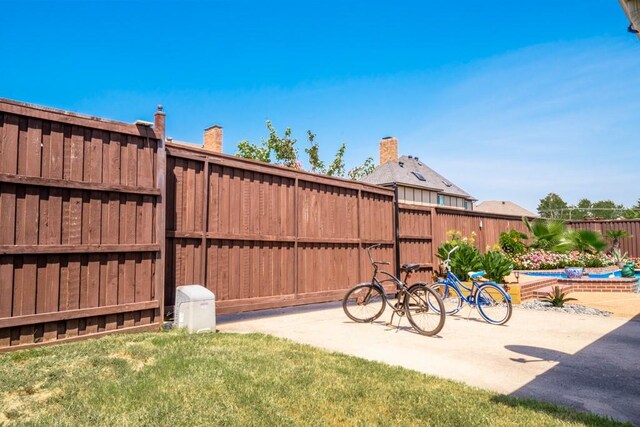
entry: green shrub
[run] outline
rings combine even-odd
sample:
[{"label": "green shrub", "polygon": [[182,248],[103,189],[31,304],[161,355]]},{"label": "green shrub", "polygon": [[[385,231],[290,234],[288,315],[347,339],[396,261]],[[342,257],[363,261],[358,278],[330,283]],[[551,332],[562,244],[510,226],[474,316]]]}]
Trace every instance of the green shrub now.
[{"label": "green shrub", "polygon": [[489,250],[482,258],[482,266],[485,273],[485,277],[490,280],[500,283],[505,283],[505,277],[511,273],[511,269],[512,263],[510,259],[505,256],[502,252]]},{"label": "green shrub", "polygon": [[593,254],[598,253],[606,249],[607,244],[600,233],[596,231],[585,229],[587,230],[579,230],[567,231],[562,238],[562,243],[570,250],[576,250],[582,253],[589,253]]},{"label": "green shrub", "polygon": [[525,243],[521,241],[529,239],[526,234],[522,233],[512,228],[509,232],[504,232],[500,233],[499,244],[502,250],[507,254],[516,255],[520,254],[525,253],[527,248]]},{"label": "green shrub", "polygon": [[474,271],[482,269],[482,258],[480,252],[474,245],[474,233],[469,237],[463,237],[461,232],[457,231],[448,231],[449,240],[445,241],[438,249],[436,255],[443,260],[447,259],[448,252],[454,247],[458,245],[459,249],[452,253],[450,266],[453,273],[462,281],[469,279],[468,271]]}]

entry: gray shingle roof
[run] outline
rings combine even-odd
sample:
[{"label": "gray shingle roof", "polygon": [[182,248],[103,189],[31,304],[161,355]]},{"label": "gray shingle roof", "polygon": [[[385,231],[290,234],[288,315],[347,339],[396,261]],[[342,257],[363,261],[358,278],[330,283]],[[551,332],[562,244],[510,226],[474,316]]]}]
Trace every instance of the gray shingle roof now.
[{"label": "gray shingle roof", "polygon": [[485,212],[498,214],[513,215],[531,217],[537,217],[540,216],[520,206],[513,202],[509,201],[483,201],[475,206],[475,210]]},{"label": "gray shingle roof", "polygon": [[[395,183],[433,190],[449,195],[457,196],[473,200],[477,200],[469,194],[426,165],[415,157],[401,156],[398,162],[388,162],[377,167],[373,172],[362,179],[364,182],[381,185],[389,185]],[[420,180],[413,172],[421,174],[425,179],[425,181]]]}]

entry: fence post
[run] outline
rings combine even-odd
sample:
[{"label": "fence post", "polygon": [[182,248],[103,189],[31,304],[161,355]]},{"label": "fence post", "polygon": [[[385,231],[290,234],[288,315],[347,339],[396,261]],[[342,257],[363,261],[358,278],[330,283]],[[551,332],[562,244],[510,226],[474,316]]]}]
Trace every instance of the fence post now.
[{"label": "fence post", "polygon": [[399,213],[398,188],[396,184],[393,185],[394,197],[394,204],[393,202],[394,210],[394,217],[395,229],[394,233],[395,259],[395,273],[397,277],[400,277],[401,272],[400,269],[400,236]]},{"label": "fence post", "polygon": [[156,180],[155,185],[161,192],[156,204],[156,243],[160,245],[159,250],[156,254],[155,267],[155,297],[159,302],[159,322],[161,325],[164,320],[165,286],[165,257],[166,241],[165,237],[166,231],[165,214],[166,204],[166,162],[165,139],[165,125],[166,115],[163,111],[163,107],[160,104],[154,116],[154,126],[157,139],[157,161]]}]

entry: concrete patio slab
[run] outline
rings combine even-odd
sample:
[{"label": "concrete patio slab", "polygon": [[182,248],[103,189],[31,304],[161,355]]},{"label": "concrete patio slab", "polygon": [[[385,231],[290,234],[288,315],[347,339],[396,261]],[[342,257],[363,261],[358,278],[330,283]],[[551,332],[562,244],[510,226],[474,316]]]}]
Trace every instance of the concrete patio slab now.
[{"label": "concrete patio slab", "polygon": [[511,320],[504,326],[493,326],[482,321],[476,312],[465,308],[461,315],[449,317],[439,337],[426,337],[414,333],[406,319],[401,319],[400,328],[386,326],[392,310],[387,309],[382,319],[372,324],[357,324],[347,318],[339,304],[327,304],[249,314],[226,316],[218,319],[219,331],[245,333],[260,332],[327,349],[411,369],[502,393],[545,400],[635,423],[640,425],[640,370],[638,366],[640,351],[640,321],[625,319],[515,309]]},{"label": "concrete patio slab", "polygon": [[583,305],[599,309],[613,312],[613,316],[620,317],[631,318],[640,314],[640,293],[604,292],[571,292],[568,296],[578,299],[574,303]]}]

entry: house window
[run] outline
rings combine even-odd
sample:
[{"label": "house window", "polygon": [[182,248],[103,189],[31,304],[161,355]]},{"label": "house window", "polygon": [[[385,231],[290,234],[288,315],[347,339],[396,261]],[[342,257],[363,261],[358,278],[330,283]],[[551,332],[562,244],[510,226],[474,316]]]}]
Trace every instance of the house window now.
[{"label": "house window", "polygon": [[437,204],[441,206],[444,206],[445,204],[445,196],[443,195],[438,195],[437,198]]},{"label": "house window", "polygon": [[467,210],[469,209],[468,205],[468,201],[465,200],[463,204],[464,205],[464,209]]}]

